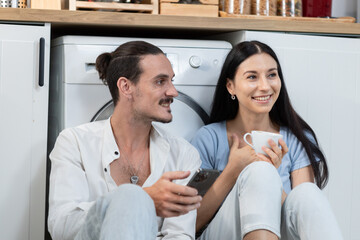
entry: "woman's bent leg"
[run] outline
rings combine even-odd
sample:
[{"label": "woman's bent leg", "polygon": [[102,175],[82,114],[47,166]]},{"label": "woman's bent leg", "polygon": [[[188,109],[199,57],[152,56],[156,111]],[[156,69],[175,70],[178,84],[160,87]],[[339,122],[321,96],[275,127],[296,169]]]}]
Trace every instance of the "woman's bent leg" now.
[{"label": "woman's bent leg", "polygon": [[282,239],[289,240],[317,240],[321,239],[332,240],[342,240],[343,238],[336,220],[329,203],[327,199],[320,189],[314,183],[303,183],[291,190],[284,203],[282,209],[282,228],[281,233],[283,237]]},{"label": "woman's bent leg", "polygon": [[280,237],[280,223],[282,184],[278,173],[272,165],[266,162],[259,161],[248,165],[240,174],[236,183],[219,210],[209,225],[199,239],[206,240],[215,240],[224,239],[229,240],[242,239],[247,233],[261,229],[270,231]]},{"label": "woman's bent leg", "polygon": [[115,239],[130,240],[137,239],[142,240],[155,239],[158,230],[154,203],[148,194],[139,187],[131,184],[125,184],[118,187],[118,189],[97,200],[95,204],[90,208],[84,224],[81,228],[75,239],[78,240],[93,240],[104,239],[108,240]]}]

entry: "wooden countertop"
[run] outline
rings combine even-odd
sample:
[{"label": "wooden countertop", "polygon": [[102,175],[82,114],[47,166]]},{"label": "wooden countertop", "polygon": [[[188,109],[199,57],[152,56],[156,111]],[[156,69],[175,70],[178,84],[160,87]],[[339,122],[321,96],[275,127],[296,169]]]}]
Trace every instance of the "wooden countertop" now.
[{"label": "wooden countertop", "polygon": [[52,28],[61,32],[71,29],[75,32],[84,29],[104,29],[113,30],[125,29],[132,30],[137,29],[150,31],[154,32],[159,31],[177,31],[208,34],[209,33],[219,33],[230,32],[238,30],[251,30],[274,31],[297,32],[323,34],[350,35],[360,37],[360,23],[349,23],[325,21],[291,21],[268,19],[253,19],[213,17],[194,17],[155,15],[143,13],[132,13],[116,12],[94,11],[47,10],[37,9],[28,9],[0,8],[0,21],[39,22],[46,22],[51,23]]}]

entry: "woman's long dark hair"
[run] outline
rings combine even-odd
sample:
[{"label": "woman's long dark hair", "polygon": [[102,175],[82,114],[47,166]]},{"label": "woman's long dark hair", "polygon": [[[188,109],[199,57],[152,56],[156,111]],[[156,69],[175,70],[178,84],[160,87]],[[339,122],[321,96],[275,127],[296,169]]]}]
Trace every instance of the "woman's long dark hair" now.
[{"label": "woman's long dark hair", "polygon": [[[313,169],[316,183],[319,188],[324,188],[328,180],[329,173],[325,157],[319,148],[317,139],[315,134],[311,127],[298,115],[292,106],[288,95],[279,61],[274,51],[266,44],[256,41],[246,41],[238,44],[231,50],[226,59],[223,66],[214,95],[213,104],[210,116],[210,123],[218,122],[226,120],[230,120],[235,118],[238,112],[239,106],[238,101],[232,100],[226,86],[228,79],[233,81],[238,68],[240,64],[251,56],[256,54],[263,53],[269,54],[277,63],[278,72],[281,83],[281,90],[278,98],[269,114],[272,122],[280,126],[287,126],[303,145],[310,160],[311,165]],[[306,135],[306,133],[312,135],[315,141],[315,143],[310,140]]]}]

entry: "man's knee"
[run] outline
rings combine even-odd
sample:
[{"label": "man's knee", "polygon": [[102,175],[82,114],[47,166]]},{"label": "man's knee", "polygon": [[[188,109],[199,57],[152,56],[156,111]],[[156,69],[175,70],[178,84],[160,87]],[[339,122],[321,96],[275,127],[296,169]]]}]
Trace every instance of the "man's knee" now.
[{"label": "man's knee", "polygon": [[154,209],[154,203],[150,196],[140,187],[136,185],[130,184],[124,184],[120,186],[116,190],[109,195],[109,199],[108,200],[110,204],[121,205],[124,207],[132,209],[135,208]]},{"label": "man's knee", "polygon": [[154,203],[150,196],[140,187],[136,185],[130,184],[123,184],[114,191],[107,194],[96,201],[95,208],[91,211],[95,211],[97,216],[102,219],[110,212],[113,214],[122,214],[130,211],[134,213],[139,212],[148,212],[151,216],[152,214],[156,215]]}]

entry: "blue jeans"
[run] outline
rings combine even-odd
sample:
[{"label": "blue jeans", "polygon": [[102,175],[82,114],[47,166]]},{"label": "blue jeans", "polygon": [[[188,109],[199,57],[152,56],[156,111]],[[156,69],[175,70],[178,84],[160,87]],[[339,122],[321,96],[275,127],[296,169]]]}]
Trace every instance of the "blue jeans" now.
[{"label": "blue jeans", "polygon": [[339,240],[343,239],[336,221],[329,204],[326,198],[318,187],[312,183],[303,183],[292,190],[287,197],[282,207],[281,205],[282,183],[279,174],[271,164],[259,161],[248,165],[240,174],[234,187],[228,195],[217,213],[200,237],[201,240],[213,240],[224,239],[229,240],[242,239],[248,233],[255,230],[264,229],[272,232],[283,240],[318,240],[322,239],[331,240]]},{"label": "blue jeans", "polygon": [[94,205],[90,208],[83,225],[76,236],[75,240],[110,240],[114,239],[131,240],[143,240],[156,239],[156,237],[158,230],[155,207],[153,202],[149,195],[140,187],[132,184],[122,184],[117,190],[106,195],[97,200]]}]

